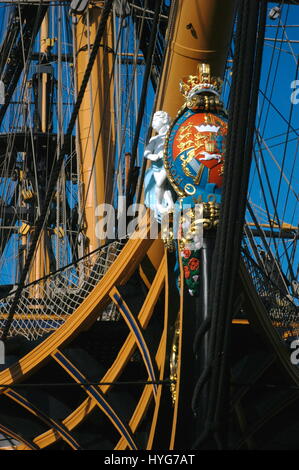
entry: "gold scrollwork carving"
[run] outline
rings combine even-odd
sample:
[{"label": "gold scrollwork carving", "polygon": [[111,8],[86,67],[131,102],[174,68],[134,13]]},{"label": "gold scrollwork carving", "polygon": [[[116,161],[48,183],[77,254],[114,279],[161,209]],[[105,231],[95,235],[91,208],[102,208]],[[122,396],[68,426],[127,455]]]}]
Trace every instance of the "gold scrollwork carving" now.
[{"label": "gold scrollwork carving", "polygon": [[175,324],[175,328],[173,340],[171,349],[170,362],[170,378],[171,382],[170,389],[172,398],[172,402],[174,406],[177,398],[177,375],[178,361],[179,339],[180,332],[179,325],[179,320],[177,319]]},{"label": "gold scrollwork carving", "polygon": [[188,183],[187,183],[184,188],[184,190],[188,195],[192,195],[195,194],[196,190],[196,189],[192,184]]},{"label": "gold scrollwork carving", "polygon": [[170,212],[168,213],[163,215],[161,222],[161,237],[164,243],[165,248],[170,252],[173,252],[175,249],[174,235],[173,220],[173,214],[174,213]]},{"label": "gold scrollwork carving", "polygon": [[219,222],[220,212],[220,204],[216,203],[215,200],[210,200],[209,202],[205,203],[203,203],[203,207],[204,229],[208,230],[217,226]]}]

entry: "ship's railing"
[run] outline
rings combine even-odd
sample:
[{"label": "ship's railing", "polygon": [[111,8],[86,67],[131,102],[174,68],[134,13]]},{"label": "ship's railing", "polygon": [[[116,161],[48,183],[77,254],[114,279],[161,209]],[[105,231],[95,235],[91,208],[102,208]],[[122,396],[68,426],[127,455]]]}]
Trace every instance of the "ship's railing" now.
[{"label": "ship's railing", "polygon": [[[123,241],[116,240],[110,243],[60,270],[24,287],[10,329],[9,336],[21,335],[30,340],[34,340],[58,328],[77,308],[100,280],[117,257],[124,245]],[[14,297],[14,291],[0,300],[0,329],[4,328]],[[99,320],[114,320],[119,317],[114,304],[110,304],[105,310],[99,314]]]},{"label": "ship's railing", "polygon": [[272,324],[277,331],[281,338],[285,341],[292,339],[295,337],[299,336],[299,312],[297,307],[288,296],[283,293],[271,280],[256,262],[251,257],[251,256],[243,250],[242,255],[244,263],[251,278],[256,291],[260,299],[264,305],[268,314],[270,320]]}]

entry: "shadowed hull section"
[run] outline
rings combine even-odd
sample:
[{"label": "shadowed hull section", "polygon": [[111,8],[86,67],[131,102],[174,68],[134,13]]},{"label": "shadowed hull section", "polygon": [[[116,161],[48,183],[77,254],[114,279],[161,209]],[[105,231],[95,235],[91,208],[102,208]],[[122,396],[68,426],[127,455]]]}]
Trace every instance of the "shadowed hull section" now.
[{"label": "shadowed hull section", "polygon": [[[155,438],[156,426],[159,416],[161,399],[166,395],[171,406],[171,400],[167,351],[171,340],[168,313],[168,280],[167,257],[164,256],[157,271],[146,268],[139,269],[146,252],[153,241],[149,239],[128,240],[113,266],[62,326],[48,336],[34,341],[18,341],[18,337],[14,337],[12,352],[21,356],[17,361],[10,355],[11,367],[2,370],[0,380],[3,403],[1,420],[7,424],[5,434],[19,441],[18,449],[44,448],[103,449],[143,449],[149,447]],[[113,322],[97,321],[101,308],[113,301],[120,313],[120,320]],[[132,287],[134,292],[137,284],[141,293],[132,295]],[[21,354],[27,348],[28,354]],[[173,407],[169,406],[170,414]]]},{"label": "shadowed hull section", "polygon": [[[28,449],[102,449],[106,450],[177,449],[191,448],[196,435],[192,405],[194,370],[192,343],[194,339],[192,299],[183,292],[179,295],[174,274],[174,254],[165,254],[157,270],[149,269],[146,254],[152,240],[128,240],[113,265],[80,305],[54,333],[31,344],[36,346],[30,350],[30,342],[15,342],[15,351],[21,356],[17,361],[10,357],[11,365],[0,372],[1,394],[1,433],[8,439],[14,439],[15,445],[2,448]],[[284,426],[288,444],[299,424],[296,411],[299,407],[297,388],[298,372],[290,362],[288,349],[283,345],[254,287],[243,263],[239,272],[239,284],[236,289],[231,350],[232,361],[231,378],[229,442],[232,449],[276,448],[278,440],[284,449],[280,436],[280,426]],[[120,314],[118,321],[97,321],[100,311],[112,299]],[[292,445],[298,449],[297,440],[294,436]],[[21,355],[26,346],[29,353]],[[262,438],[266,429],[268,438]]]}]

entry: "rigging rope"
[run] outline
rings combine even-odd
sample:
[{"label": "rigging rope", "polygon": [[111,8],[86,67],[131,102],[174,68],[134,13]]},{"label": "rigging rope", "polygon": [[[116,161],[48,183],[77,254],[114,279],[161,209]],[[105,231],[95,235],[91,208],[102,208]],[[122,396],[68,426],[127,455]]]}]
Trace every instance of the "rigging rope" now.
[{"label": "rigging rope", "polygon": [[[122,156],[125,143],[127,126],[128,121],[129,117],[130,106],[133,92],[135,79],[136,79],[138,62],[137,59],[137,55],[141,44],[141,40],[143,33],[144,22],[145,14],[146,10],[144,9],[141,19],[140,25],[138,33],[138,40],[134,51],[133,62],[133,67],[132,74],[133,78],[131,81],[130,87],[127,86],[127,90],[126,95],[127,105],[124,111],[124,118],[122,124],[124,130],[118,144],[119,148],[118,154],[120,155],[118,160],[116,174],[119,174],[121,166],[121,156]],[[114,185],[113,192],[114,194],[116,181],[114,181]],[[127,84],[128,81],[128,76],[126,78],[125,83]],[[145,2],[145,9],[147,5],[147,2]],[[129,74],[127,70],[127,75]]]},{"label": "rigging rope", "polygon": [[221,259],[221,263],[215,262],[215,269],[212,273],[210,289],[209,316],[211,323],[211,328],[208,334],[209,350],[208,360],[194,389],[192,404],[195,415],[204,411],[198,409],[198,402],[203,385],[209,379],[208,385],[209,391],[209,402],[204,404],[207,410],[201,423],[198,415],[199,432],[192,448],[201,449],[205,442],[219,449],[227,448],[227,436],[229,393],[229,350],[231,321],[237,272],[240,256],[240,249],[244,218],[254,132],[258,90],[264,38],[267,1],[255,2],[248,0],[242,0],[238,7],[238,16],[230,111],[229,118],[229,131],[226,157],[225,162],[225,173],[220,222],[217,232],[215,250],[213,257],[213,261]]},{"label": "rigging rope", "polygon": [[[166,58],[166,52],[169,46],[171,38],[173,37],[173,34],[177,9],[177,0],[172,0],[171,5],[169,16],[167,31],[167,37],[165,38],[165,42],[164,51],[161,63],[161,71],[160,78],[162,74],[162,71],[166,66],[165,62]],[[144,180],[145,174],[147,167],[147,159],[143,158],[142,163],[141,169],[139,177],[138,186],[136,193],[136,202],[139,204],[141,200]],[[148,143],[150,139],[152,133],[152,129],[150,125],[146,138],[146,143]],[[156,92],[154,105],[153,110],[156,110],[158,95]],[[150,122],[152,122],[152,118],[154,113],[154,111],[152,113]],[[157,84],[157,90],[159,87],[160,83]]]},{"label": "rigging rope", "polygon": [[[63,144],[51,174],[43,208],[39,217],[36,223],[35,229],[30,246],[24,267],[21,274],[19,284],[17,288],[3,332],[2,336],[2,340],[6,340],[19,299],[34,255],[36,246],[38,242],[40,234],[43,228],[47,215],[50,204],[65,156],[67,153],[67,146],[68,138],[66,138]],[[91,54],[84,75],[74,108],[68,126],[66,133],[66,137],[71,137],[76,121],[78,113],[89,79],[93,65],[95,61],[106,26],[107,21],[111,11],[113,1],[109,0],[105,0],[105,1]]]},{"label": "rigging rope", "polygon": [[[22,49],[22,34],[14,48],[13,47],[10,55],[10,51],[7,57],[12,60],[8,63],[12,65],[6,69],[3,74],[2,79],[5,83],[8,82],[6,86],[5,102],[0,109],[0,124],[2,121],[7,109],[21,73],[23,66],[22,61],[18,61],[18,56]],[[25,10],[28,15],[24,15],[22,24],[20,18],[20,27],[25,29],[26,38],[25,45],[25,50],[27,61],[27,66],[29,63],[28,58],[31,56],[34,39],[37,34],[39,28],[49,6],[43,4],[40,4],[36,13],[36,6],[27,7]],[[31,41],[28,40],[28,35],[31,34]]]},{"label": "rigging rope", "polygon": [[[96,161],[97,150],[102,134],[103,127],[105,123],[102,117],[98,132],[97,139],[95,143],[91,167],[91,172],[87,183],[85,187],[85,200],[83,196],[81,197],[82,201],[81,206],[81,213],[78,219],[78,228],[75,240],[75,245],[77,244],[79,235],[82,229],[84,222],[84,210],[86,206],[87,200],[87,195],[89,191],[91,183],[93,173]],[[112,82],[114,75],[114,70],[119,46],[121,37],[121,31],[119,31],[118,37],[116,42],[115,49],[111,73],[108,80],[107,87],[107,92],[104,98],[104,103],[103,108],[105,109],[107,107],[108,101],[110,98],[109,90],[110,90]],[[82,161],[85,156],[88,149],[87,142],[85,148],[82,158]],[[91,123],[88,129],[88,139],[91,131]],[[121,25],[123,24],[124,18],[121,19]],[[95,110],[92,107],[92,116]],[[109,162],[109,158],[107,158],[107,167]],[[98,92],[99,87],[96,91]],[[107,173],[107,168],[106,169],[106,175]]]},{"label": "rigging rope", "polygon": [[[16,85],[19,74],[23,67],[25,71],[24,76],[25,78],[29,66],[29,60],[32,50],[34,39],[37,33],[37,29],[44,15],[47,8],[42,10],[40,5],[35,15],[36,19],[33,28],[31,41],[26,41],[26,47],[24,44],[24,37],[23,28],[27,27],[27,36],[32,20],[32,11],[31,7],[25,9],[23,17],[19,5],[15,7],[4,42],[1,48],[1,65],[2,73],[1,78],[6,84],[6,99],[5,104],[0,107],[0,124],[4,117],[8,104]],[[7,173],[3,190],[3,194],[9,192],[9,187],[14,186],[13,182],[7,175],[15,169],[15,160],[13,163],[13,168],[11,168],[11,161],[14,154],[14,144],[19,121],[22,115],[18,109],[19,103],[17,109],[13,116],[13,121],[8,130],[7,146],[5,158],[1,176],[3,176]],[[5,217],[5,206],[1,206],[1,216],[4,225],[10,225],[11,228],[1,232],[1,250],[3,254],[6,245],[11,236],[18,212],[14,213],[13,219]],[[14,63],[17,52],[22,53],[23,61],[18,62],[16,69],[13,72],[6,64]],[[24,77],[21,84],[20,96],[23,96],[25,92],[26,82]],[[7,51],[6,44],[10,45]],[[20,35],[17,34],[20,27]],[[34,11],[38,8],[34,6]],[[7,206],[9,201],[5,201]]]},{"label": "rigging rope", "polygon": [[127,198],[127,207],[132,204],[135,190],[135,185],[133,179],[134,168],[137,156],[137,152],[138,144],[140,136],[140,132],[145,108],[146,98],[149,80],[152,69],[155,47],[157,39],[159,24],[159,19],[163,2],[162,0],[156,0],[155,5],[155,9],[152,28],[147,51],[146,64],[143,80],[142,88],[139,107],[135,133],[130,161],[129,173],[128,177]]}]

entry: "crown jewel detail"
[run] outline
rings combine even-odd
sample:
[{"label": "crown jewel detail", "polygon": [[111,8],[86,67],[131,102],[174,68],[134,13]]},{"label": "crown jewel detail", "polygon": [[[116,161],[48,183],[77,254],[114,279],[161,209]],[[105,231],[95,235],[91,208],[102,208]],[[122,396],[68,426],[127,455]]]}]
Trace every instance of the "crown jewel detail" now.
[{"label": "crown jewel detail", "polygon": [[210,69],[210,65],[205,63],[200,63],[197,67],[197,75],[192,75],[185,77],[183,77],[180,83],[180,90],[183,95],[187,98],[191,93],[207,92],[212,91],[218,95],[221,93],[222,81],[219,77],[211,77]]},{"label": "crown jewel detail", "polygon": [[222,84],[223,83],[221,79],[217,77],[212,77],[210,71],[210,65],[206,63],[200,63],[197,67],[197,75],[192,75],[185,77],[183,77],[180,83],[180,91],[184,96],[188,108],[190,109],[202,111],[219,111],[223,109],[223,105],[220,99]]}]

